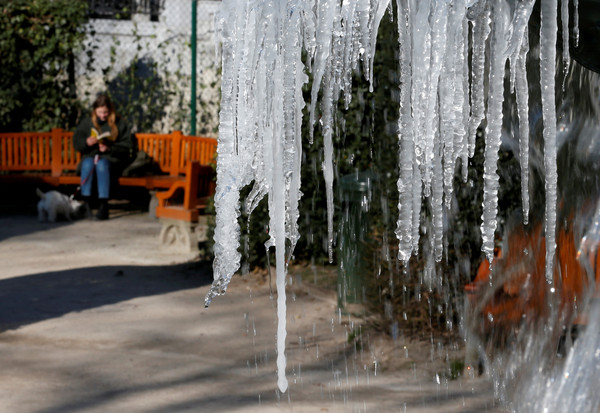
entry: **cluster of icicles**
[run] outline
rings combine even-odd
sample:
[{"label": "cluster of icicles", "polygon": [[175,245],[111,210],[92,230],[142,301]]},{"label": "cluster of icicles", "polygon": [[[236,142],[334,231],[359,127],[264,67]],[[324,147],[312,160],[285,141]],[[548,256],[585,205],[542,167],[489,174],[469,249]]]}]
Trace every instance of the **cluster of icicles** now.
[{"label": "cluster of icicles", "polygon": [[[434,221],[433,242],[436,259],[441,259],[443,247],[443,214],[451,199],[453,178],[457,159],[461,160],[465,177],[468,158],[474,154],[476,132],[485,118],[484,205],[481,228],[484,253],[492,262],[498,205],[498,185],[497,164],[501,138],[505,72],[510,74],[510,84],[517,98],[520,132],[523,215],[528,218],[528,89],[525,62],[529,49],[527,28],[535,0],[328,0],[224,0],[217,22],[222,44],[222,97],[218,140],[214,282],[204,304],[208,306],[214,297],[224,293],[233,275],[240,267],[239,239],[240,189],[253,183],[252,191],[244,207],[248,213],[268,194],[270,221],[267,248],[275,247],[278,318],[277,343],[278,386],[282,392],[288,390],[285,374],[286,298],[285,291],[286,261],[300,236],[297,223],[300,188],[302,111],[305,105],[301,89],[308,81],[307,71],[313,75],[309,126],[314,126],[316,101],[320,98],[320,124],[324,140],[324,162],[322,166],[326,186],[330,255],[333,248],[333,109],[341,94],[348,103],[351,97],[351,74],[361,65],[361,72],[372,81],[377,29],[386,12],[396,10],[400,49],[398,64],[401,78],[398,148],[399,175],[397,183],[399,193],[398,216],[396,234],[399,241],[399,259],[406,260],[417,251],[421,202],[430,202]],[[555,243],[556,161],[555,61],[559,10],[557,0],[542,0],[541,5],[540,59],[546,188],[547,280],[551,282]],[[569,22],[567,1],[563,1],[560,10],[562,22]]]}]

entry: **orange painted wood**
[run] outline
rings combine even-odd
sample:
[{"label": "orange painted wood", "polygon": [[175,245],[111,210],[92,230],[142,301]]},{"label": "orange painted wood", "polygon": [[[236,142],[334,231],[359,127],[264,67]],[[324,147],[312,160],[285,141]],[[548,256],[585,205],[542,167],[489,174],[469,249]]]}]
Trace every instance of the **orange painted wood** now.
[{"label": "orange painted wood", "polygon": [[[156,213],[158,217],[174,219],[189,222],[197,221],[198,215],[198,211],[196,207],[196,203],[197,195],[196,191],[198,179],[197,172],[200,165],[195,161],[189,162],[186,168],[186,177],[185,181],[181,181],[176,183],[166,192],[156,194],[158,202]],[[176,193],[183,191],[184,198],[182,204],[177,204],[173,205],[169,203],[175,197]]]},{"label": "orange painted wood", "polygon": [[175,131],[172,135],[172,142],[171,165],[170,175],[174,176],[178,175],[182,172],[180,166],[180,155],[181,151],[180,149],[181,139],[182,135],[180,131]]},{"label": "orange painted wood", "polygon": [[51,175],[55,177],[61,176],[62,171],[62,154],[61,135],[62,129],[52,129],[52,150]]},{"label": "orange painted wood", "polygon": [[[548,314],[548,290],[545,275],[545,237],[540,223],[527,230],[522,227],[516,227],[508,235],[509,250],[505,253],[501,252],[494,258],[491,268],[486,258],[481,264],[474,281],[464,288],[474,308],[478,308],[479,314],[484,323],[485,328],[493,328],[497,331],[509,331],[516,328],[525,320],[533,321]],[[571,218],[567,224],[559,225],[557,229],[555,263],[553,277],[558,288],[559,310],[565,319],[574,318],[574,323],[585,324],[586,314],[581,313],[577,303],[583,303],[589,288],[594,287],[594,297],[600,297],[600,254],[595,247],[591,256],[579,256],[579,243],[576,239]],[[490,279],[501,276],[502,283],[491,284]]]},{"label": "orange painted wood", "polygon": [[[156,194],[158,202],[156,213],[158,217],[175,219],[189,222],[193,222],[197,221],[200,209],[206,208],[207,203],[206,199],[213,194],[215,189],[214,180],[215,172],[212,166],[202,165],[197,161],[190,161],[186,167],[186,179],[173,185],[167,192],[160,192]],[[180,203],[174,203],[174,199],[179,199],[183,190],[183,201]]]}]

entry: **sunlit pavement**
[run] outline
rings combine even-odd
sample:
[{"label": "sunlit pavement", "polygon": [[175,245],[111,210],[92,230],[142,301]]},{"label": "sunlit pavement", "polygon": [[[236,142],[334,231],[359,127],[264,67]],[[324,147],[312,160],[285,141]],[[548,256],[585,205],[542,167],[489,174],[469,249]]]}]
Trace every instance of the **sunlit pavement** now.
[{"label": "sunlit pavement", "polygon": [[[0,260],[3,268],[0,277],[0,412],[284,412],[497,412],[490,383],[483,379],[436,380],[432,367],[407,363],[405,368],[385,369],[386,354],[379,354],[376,345],[365,338],[366,348],[348,347],[348,332],[356,326],[353,321],[337,313],[335,297],[293,285],[288,296],[287,376],[290,390],[282,394],[277,390],[275,356],[276,307],[263,276],[234,277],[226,295],[216,298],[207,310],[202,305],[212,279],[211,268],[189,260],[193,255],[159,249],[157,237],[161,224],[140,213],[118,215],[107,222],[80,221],[73,223],[39,224],[33,216],[0,216]],[[416,343],[409,351],[422,352]]]}]

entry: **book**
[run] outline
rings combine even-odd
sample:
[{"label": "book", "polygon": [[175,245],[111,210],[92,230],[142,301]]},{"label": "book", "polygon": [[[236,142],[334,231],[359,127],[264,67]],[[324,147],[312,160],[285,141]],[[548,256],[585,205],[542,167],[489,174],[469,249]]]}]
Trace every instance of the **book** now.
[{"label": "book", "polygon": [[106,144],[106,141],[113,141],[110,131],[107,131],[103,133],[99,133],[99,131],[92,127],[90,136],[94,137],[99,141],[97,142]]}]

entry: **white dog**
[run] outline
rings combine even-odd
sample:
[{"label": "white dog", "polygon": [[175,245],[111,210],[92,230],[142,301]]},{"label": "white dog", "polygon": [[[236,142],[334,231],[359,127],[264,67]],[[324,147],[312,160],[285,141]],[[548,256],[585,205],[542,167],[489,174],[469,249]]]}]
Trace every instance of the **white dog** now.
[{"label": "white dog", "polygon": [[35,189],[40,199],[37,206],[38,210],[38,220],[41,222],[47,221],[54,222],[59,218],[63,218],[70,221],[83,216],[85,204],[74,199],[57,191],[53,190],[44,193],[39,189]]}]

